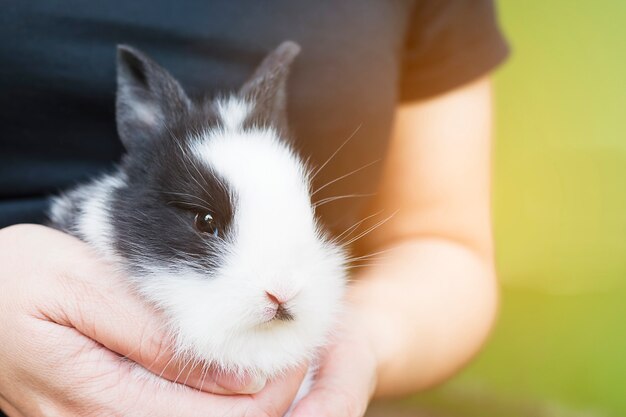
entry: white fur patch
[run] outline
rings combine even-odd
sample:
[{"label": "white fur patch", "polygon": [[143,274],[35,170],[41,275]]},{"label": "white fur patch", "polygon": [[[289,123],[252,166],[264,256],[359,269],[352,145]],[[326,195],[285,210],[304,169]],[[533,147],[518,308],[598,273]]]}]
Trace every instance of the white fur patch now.
[{"label": "white fur patch", "polygon": [[216,105],[220,118],[226,129],[231,131],[240,129],[243,123],[249,114],[251,107],[249,103],[245,101],[231,97],[227,99],[217,101]]},{"label": "white fur patch", "polygon": [[[220,267],[210,276],[187,265],[168,269],[149,267],[149,276],[141,279],[140,286],[143,294],[162,308],[169,316],[179,352],[213,363],[228,371],[257,373],[268,378],[313,358],[317,349],[324,344],[339,310],[345,282],[344,255],[341,249],[325,240],[318,229],[310,200],[307,173],[302,162],[272,129],[243,129],[242,124],[251,105],[231,99],[219,105],[223,128],[212,130],[192,139],[191,151],[195,158],[215,171],[233,192],[234,214],[230,239],[226,241]],[[293,321],[271,321],[273,305],[265,291],[290,300],[285,305],[294,317]]]},{"label": "white fur patch", "polygon": [[50,219],[57,224],[65,224],[64,218],[73,216],[78,213],[67,213],[75,209],[73,202],[80,201],[81,205],[80,215],[76,216],[75,224],[70,225],[72,231],[95,248],[102,256],[113,258],[112,247],[113,232],[111,222],[111,217],[109,212],[111,196],[114,191],[126,183],[122,173],[104,175],[88,184],[84,185],[54,199],[50,212]]},{"label": "white fur patch", "polygon": [[83,209],[84,213],[78,220],[79,228],[88,242],[102,253],[108,256],[113,256],[111,252],[113,233],[109,211],[110,200],[111,196],[115,189],[124,185],[124,181],[118,176],[109,175],[111,176],[105,176],[88,187],[84,191],[88,193],[93,193],[87,201]]}]

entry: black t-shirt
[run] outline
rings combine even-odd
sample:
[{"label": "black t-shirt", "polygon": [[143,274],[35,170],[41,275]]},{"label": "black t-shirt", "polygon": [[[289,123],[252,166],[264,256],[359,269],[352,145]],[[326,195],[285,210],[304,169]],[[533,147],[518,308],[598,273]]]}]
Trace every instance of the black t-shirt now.
[{"label": "black t-shirt", "polygon": [[[0,227],[19,222],[43,222],[48,196],[108,169],[119,159],[123,150],[116,133],[114,117],[115,69],[115,44],[126,43],[142,49],[178,78],[189,94],[216,94],[238,88],[266,53],[287,38],[303,46],[289,82],[289,112],[298,150],[319,167],[350,135],[355,135],[316,178],[316,187],[383,157],[388,140],[394,109],[400,101],[418,100],[447,91],[488,72],[505,58],[508,49],[497,25],[491,0],[315,0],[244,0],[153,0],[86,2],[81,0],[9,1],[0,16]],[[368,194],[374,190],[381,166],[379,162],[324,189],[315,199],[348,194]],[[364,198],[352,198],[325,204],[321,215],[328,224],[339,229],[353,223]]]}]

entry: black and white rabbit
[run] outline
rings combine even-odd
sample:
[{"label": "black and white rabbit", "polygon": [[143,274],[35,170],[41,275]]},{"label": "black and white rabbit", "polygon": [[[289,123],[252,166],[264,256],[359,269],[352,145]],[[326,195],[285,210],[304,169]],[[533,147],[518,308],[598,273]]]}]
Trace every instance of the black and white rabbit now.
[{"label": "black and white rabbit", "polygon": [[312,358],[325,341],[339,311],[345,284],[345,253],[341,247],[326,237],[317,222],[310,198],[310,171],[286,141],[288,134],[286,108],[286,82],[290,66],[301,48],[293,42],[285,42],[267,56],[239,92],[221,98],[192,102],[176,80],[166,71],[140,51],[127,46],[118,46],[116,119],[119,135],[127,151],[116,170],[79,186],[54,199],[50,211],[51,224],[86,241],[104,257],[119,265],[145,300],[160,309],[168,321],[177,352],[233,373],[247,372],[269,379]]}]

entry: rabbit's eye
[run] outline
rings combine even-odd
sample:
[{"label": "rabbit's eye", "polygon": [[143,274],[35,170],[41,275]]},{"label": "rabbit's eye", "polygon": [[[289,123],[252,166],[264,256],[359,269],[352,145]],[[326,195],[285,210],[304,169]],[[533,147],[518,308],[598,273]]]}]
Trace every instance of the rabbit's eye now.
[{"label": "rabbit's eye", "polygon": [[219,230],[212,215],[206,212],[196,213],[194,220],[194,226],[199,232],[203,233],[210,234],[217,237],[219,234]]}]

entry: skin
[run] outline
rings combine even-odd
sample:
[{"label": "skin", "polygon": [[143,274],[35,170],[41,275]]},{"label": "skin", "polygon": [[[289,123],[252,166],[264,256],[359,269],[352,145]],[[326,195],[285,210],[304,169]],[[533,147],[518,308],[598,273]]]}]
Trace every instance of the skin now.
[{"label": "skin", "polygon": [[352,322],[325,356],[319,380],[311,393],[299,403],[292,417],[361,417],[370,399],[405,395],[431,387],[453,375],[478,352],[488,336],[496,315],[498,296],[494,266],[490,206],[492,103],[491,81],[484,77],[438,97],[399,108],[380,186],[374,203],[367,213],[398,211],[391,219],[370,233],[357,249],[364,254],[385,251],[378,261],[365,262],[371,265],[356,274],[348,299],[352,314]]},{"label": "skin", "polygon": [[[403,395],[431,387],[452,375],[473,357],[487,338],[497,310],[497,287],[494,273],[490,213],[491,85],[486,77],[432,99],[399,107],[379,192],[368,212],[398,213],[358,242],[357,254],[386,252],[356,273],[348,295],[348,314],[334,340],[322,354],[318,378],[312,391],[298,403],[291,417],[362,417],[371,398]],[[211,416],[280,417],[287,409],[306,370],[301,368],[271,383],[222,376],[209,371],[206,375],[172,358],[169,342],[152,310],[136,299],[121,283],[112,267],[99,260],[83,242],[43,226],[19,225],[0,230],[0,334],[8,335],[0,346],[0,407],[10,416]],[[162,377],[139,378],[131,360]]]},{"label": "skin", "polygon": [[139,416],[207,416],[207,409],[219,416],[276,416],[287,410],[306,371],[305,367],[269,384],[259,394],[230,396],[204,392],[136,370],[132,360],[171,380],[178,380],[214,393],[257,392],[263,387],[248,378],[241,381],[209,372],[206,377],[198,372],[189,375],[182,370],[185,364],[172,360],[169,341],[159,326],[155,312],[134,297],[122,283],[114,269],[97,258],[86,244],[70,236],[49,228],[33,225],[19,225],[0,230],[0,263],[3,267],[0,276],[0,334],[4,335],[0,348],[0,407],[10,416]]}]

